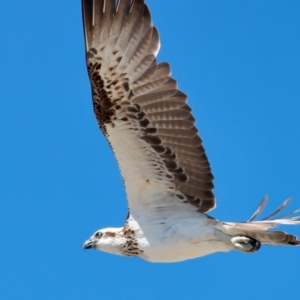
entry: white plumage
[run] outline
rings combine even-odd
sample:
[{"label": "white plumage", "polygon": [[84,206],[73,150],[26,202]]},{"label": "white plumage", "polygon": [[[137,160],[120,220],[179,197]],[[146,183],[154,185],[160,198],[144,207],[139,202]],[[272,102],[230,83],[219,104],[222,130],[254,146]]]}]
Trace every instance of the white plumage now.
[{"label": "white plumage", "polygon": [[142,0],[82,0],[87,65],[92,89],[94,109],[99,126],[110,144],[118,162],[125,185],[130,213],[123,228],[108,228],[97,231],[84,245],[85,249],[92,248],[121,255],[138,256],[149,261],[170,262],[193,258],[220,251],[238,250],[244,252],[253,252],[259,249],[261,244],[280,245],[299,245],[298,237],[279,231],[267,231],[278,224],[300,224],[300,217],[292,217],[296,210],[285,218],[270,219],[288,204],[289,199],[272,215],[261,221],[254,221],[267,202],[265,197],[257,211],[248,222],[240,223],[221,222],[204,214],[215,207],[211,169],[189,107],[186,103],[186,95],[177,89],[177,83],[171,76],[170,66],[166,63],[157,63],[156,58],[160,45],[158,31],[152,24],[149,10]]}]

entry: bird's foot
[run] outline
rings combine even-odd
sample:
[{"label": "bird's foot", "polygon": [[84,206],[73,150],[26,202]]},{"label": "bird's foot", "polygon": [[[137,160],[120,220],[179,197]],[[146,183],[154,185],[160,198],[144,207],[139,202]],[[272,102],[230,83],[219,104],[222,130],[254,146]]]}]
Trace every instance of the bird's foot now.
[{"label": "bird's foot", "polygon": [[231,238],[231,241],[234,246],[235,249],[241,251],[241,252],[250,253],[258,251],[260,249],[261,243],[258,241],[249,237],[243,236],[236,236]]}]

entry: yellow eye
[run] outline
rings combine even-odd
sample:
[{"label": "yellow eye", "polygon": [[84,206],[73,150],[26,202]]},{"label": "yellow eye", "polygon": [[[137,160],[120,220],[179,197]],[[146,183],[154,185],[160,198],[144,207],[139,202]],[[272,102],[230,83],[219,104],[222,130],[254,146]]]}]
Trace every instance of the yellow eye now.
[{"label": "yellow eye", "polygon": [[101,232],[97,232],[95,235],[96,238],[101,238],[102,237],[102,233]]}]

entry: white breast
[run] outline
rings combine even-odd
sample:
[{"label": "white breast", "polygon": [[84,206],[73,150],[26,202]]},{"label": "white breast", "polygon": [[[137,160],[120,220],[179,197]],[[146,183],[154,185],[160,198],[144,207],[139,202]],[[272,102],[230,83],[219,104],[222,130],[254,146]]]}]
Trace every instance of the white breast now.
[{"label": "white breast", "polygon": [[222,225],[218,224],[212,225],[210,219],[205,218],[207,217],[198,213],[197,216],[189,218],[184,218],[175,215],[172,219],[168,218],[165,223],[155,223],[148,220],[144,226],[142,221],[140,226],[132,217],[130,221],[130,228],[135,227],[136,236],[139,244],[139,248],[144,251],[143,259],[153,262],[176,262],[203,256],[217,252],[226,252],[231,250],[233,247],[226,243],[226,240],[221,238],[222,235],[217,228]]}]

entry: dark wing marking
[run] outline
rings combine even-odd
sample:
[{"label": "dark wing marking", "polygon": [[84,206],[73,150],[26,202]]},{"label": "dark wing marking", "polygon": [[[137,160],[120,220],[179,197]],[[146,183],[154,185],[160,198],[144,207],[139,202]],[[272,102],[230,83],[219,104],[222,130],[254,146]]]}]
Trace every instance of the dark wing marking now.
[{"label": "dark wing marking", "polygon": [[[114,145],[108,132],[112,127],[116,131],[132,132],[128,137],[131,145],[141,152],[145,150],[145,160],[150,161],[149,152],[153,155],[153,169],[157,178],[172,183],[176,191],[175,195],[179,201],[189,203],[197,207],[198,211],[205,212],[215,207],[211,169],[191,113],[191,109],[186,103],[187,96],[178,90],[176,81],[170,77],[171,73],[169,63],[156,63],[156,58],[160,45],[158,32],[156,28],[152,26],[150,14],[147,6],[140,0],[120,0],[116,3],[112,0],[82,0],[87,65],[92,88],[94,110],[100,127],[115,151],[118,145]],[[121,157],[116,154],[123,174]],[[140,169],[144,168],[141,162]]]}]

